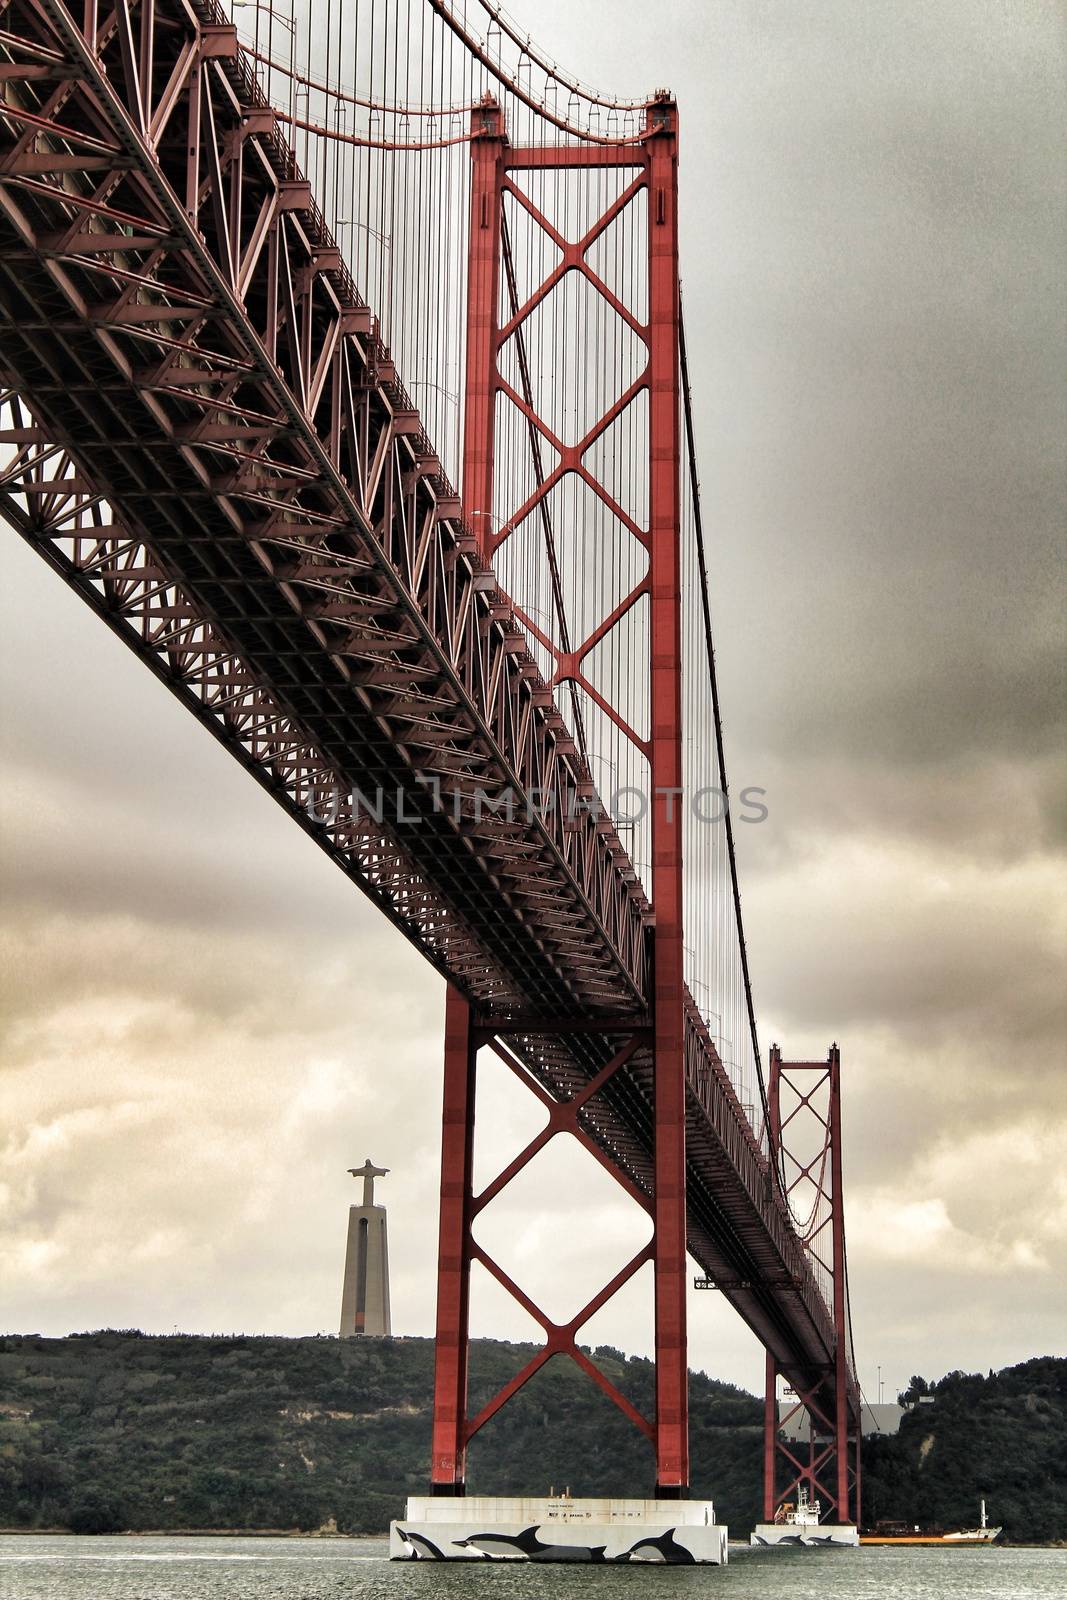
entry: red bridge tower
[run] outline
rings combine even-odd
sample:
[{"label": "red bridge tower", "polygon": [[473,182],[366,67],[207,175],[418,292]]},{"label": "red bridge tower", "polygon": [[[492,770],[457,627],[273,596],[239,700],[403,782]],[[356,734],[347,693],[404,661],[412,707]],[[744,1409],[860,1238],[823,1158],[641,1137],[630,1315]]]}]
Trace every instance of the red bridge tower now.
[{"label": "red bridge tower", "polygon": [[[649,1437],[656,1453],[656,1497],[684,1497],[689,1485],[686,1302],[685,1078],[683,1056],[682,811],[680,540],[680,418],[676,106],[666,96],[649,106],[645,137],[638,143],[512,147],[495,103],[482,107],[472,153],[463,504],[486,559],[567,473],[577,473],[648,551],[648,573],[630,601],[647,594],[650,611],[649,694],[652,736],[642,741],[582,674],[583,660],[620,619],[608,615],[574,648],[554,647],[554,684],[578,683],[647,756],[652,803],[653,911],[651,937],[652,1003],[646,1026],[606,1021],[596,1030],[617,1040],[617,1047],[588,1086],[572,1100],[553,1101],[501,1041],[499,1024],[475,1016],[461,993],[450,988],[446,1012],[436,1378],[432,1473],[434,1493],[463,1494],[466,1445],[475,1432],[555,1353],[569,1354]],[[564,1327],[553,1323],[471,1237],[473,1218],[552,1136],[564,1130],[574,1134],[653,1218],[652,1241]],[[568,272],[581,273],[648,348],[645,369],[577,443],[568,447],[537,412],[528,384],[522,394],[504,382],[498,362],[501,348]],[[645,1419],[576,1345],[580,1329],[648,1258],[654,1265],[657,1396],[655,1421]],[[544,1328],[545,1347],[475,1418],[467,1419],[469,1267],[476,1258]],[[489,1043],[549,1110],[549,1125],[480,1197],[472,1193],[472,1147],[477,1049]],[[580,1129],[577,1113],[639,1049],[654,1052],[654,1194],[643,1194]],[[496,401],[501,391],[525,414],[533,437],[548,439],[559,461],[505,529],[492,530]],[[633,522],[592,470],[585,454],[641,392],[648,393],[648,528]],[[619,192],[576,240],[564,238],[513,178],[517,172],[608,169],[631,169]],[[561,254],[557,265],[502,327],[500,322],[503,203],[507,193],[552,240]],[[647,207],[647,324],[597,277],[586,253],[630,205]],[[558,1016],[522,1026],[525,1033],[562,1033],[589,1026],[589,1018]]]}]

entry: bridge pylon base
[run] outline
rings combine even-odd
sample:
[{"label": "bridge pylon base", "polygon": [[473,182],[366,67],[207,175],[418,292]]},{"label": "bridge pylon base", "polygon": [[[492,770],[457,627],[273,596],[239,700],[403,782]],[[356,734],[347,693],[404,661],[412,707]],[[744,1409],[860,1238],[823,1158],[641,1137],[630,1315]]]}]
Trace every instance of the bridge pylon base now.
[{"label": "bridge pylon base", "polygon": [[390,1557],[394,1560],[488,1560],[591,1563],[726,1564],[728,1557],[728,1529],[716,1521],[711,1501],[557,1497],[541,1498],[453,1497],[437,1496],[408,1498],[406,1518],[390,1524]]}]

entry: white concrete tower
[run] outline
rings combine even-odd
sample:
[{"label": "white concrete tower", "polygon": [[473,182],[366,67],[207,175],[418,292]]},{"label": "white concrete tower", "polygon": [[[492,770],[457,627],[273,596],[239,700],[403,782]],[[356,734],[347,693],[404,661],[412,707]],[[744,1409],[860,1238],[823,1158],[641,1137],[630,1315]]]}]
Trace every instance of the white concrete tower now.
[{"label": "white concrete tower", "polygon": [[374,1204],[374,1179],[386,1175],[389,1169],[376,1168],[368,1158],[361,1168],[348,1169],[354,1177],[362,1178],[364,1184],[362,1204],[350,1207],[340,1326],[340,1337],[389,1335],[391,1331],[386,1212],[384,1206]]}]

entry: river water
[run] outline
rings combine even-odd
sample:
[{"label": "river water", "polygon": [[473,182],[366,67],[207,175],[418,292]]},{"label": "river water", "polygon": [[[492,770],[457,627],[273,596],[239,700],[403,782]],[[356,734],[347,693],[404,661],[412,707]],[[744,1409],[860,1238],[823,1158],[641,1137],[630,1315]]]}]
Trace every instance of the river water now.
[{"label": "river water", "polygon": [[981,1549],[939,1550],[870,1548],[850,1551],[732,1549],[727,1568],[534,1566],[524,1563],[390,1563],[382,1540],[198,1537],[142,1537],[0,1536],[0,1596],[5,1600],[342,1600],[486,1600],[577,1600],[677,1600],[722,1594],[728,1600],[835,1600],[1025,1600],[1067,1596],[1067,1550]]}]

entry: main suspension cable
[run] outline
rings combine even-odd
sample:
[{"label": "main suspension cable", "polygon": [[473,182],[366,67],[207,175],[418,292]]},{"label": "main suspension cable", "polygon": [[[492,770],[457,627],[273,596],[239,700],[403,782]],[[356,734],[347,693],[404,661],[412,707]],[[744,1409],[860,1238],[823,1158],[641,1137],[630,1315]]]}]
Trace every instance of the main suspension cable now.
[{"label": "main suspension cable", "polygon": [[529,35],[523,36],[501,7],[488,0],[477,0],[481,7],[492,18],[495,25],[528,59],[542,70],[553,81],[590,105],[615,110],[641,110],[649,103],[648,99],[629,101],[601,97],[578,80],[563,75],[555,62],[550,61],[533,45]]},{"label": "main suspension cable", "polygon": [[783,1176],[770,1139],[771,1122],[756,1024],[748,959],[743,925],[733,829],[728,792],[719,694],[713,642],[707,568],[695,450],[695,438],[681,290],[679,285],[679,347],[685,424],[698,564],[701,583],[701,600],[712,702],[718,765],[722,791],[723,813],[738,945],[749,1028],[765,1129],[767,1129],[770,1165],[784,1191]]},{"label": "main suspension cable", "polygon": [[[644,130],[628,135],[602,135],[576,125],[553,111],[542,101],[538,100],[492,58],[482,42],[473,37],[442,0],[426,0],[431,8],[463,44],[471,55],[509,92],[537,115],[559,130],[589,143],[614,147],[640,144],[648,137]],[[567,86],[565,78],[555,80]]]}]

